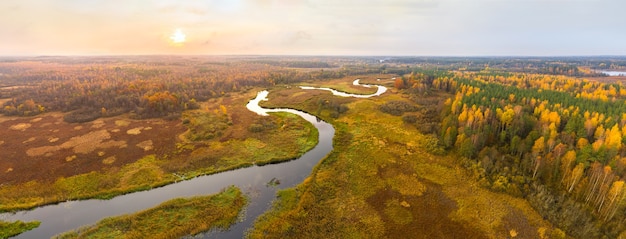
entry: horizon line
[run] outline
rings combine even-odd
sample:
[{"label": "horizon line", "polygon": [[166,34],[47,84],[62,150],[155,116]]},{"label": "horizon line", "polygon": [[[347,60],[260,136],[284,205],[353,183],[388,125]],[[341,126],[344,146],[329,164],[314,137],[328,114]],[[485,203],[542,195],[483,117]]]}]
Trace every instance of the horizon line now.
[{"label": "horizon line", "polygon": [[266,56],[273,57],[397,57],[401,58],[408,57],[425,57],[442,58],[446,57],[457,58],[511,58],[515,57],[522,58],[573,58],[580,57],[584,58],[595,57],[617,57],[621,58],[626,56],[617,54],[613,55],[602,54],[596,55],[407,55],[380,55],[376,54],[368,55],[355,54],[335,55],[330,54],[326,55],[320,54],[69,54],[65,55],[57,54],[42,54],[40,55],[0,55],[0,58],[35,58],[58,57],[268,57]]}]

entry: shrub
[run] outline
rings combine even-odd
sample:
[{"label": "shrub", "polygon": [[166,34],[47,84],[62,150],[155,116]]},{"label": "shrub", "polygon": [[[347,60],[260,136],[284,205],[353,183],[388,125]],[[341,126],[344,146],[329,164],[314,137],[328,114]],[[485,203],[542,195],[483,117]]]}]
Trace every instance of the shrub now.
[{"label": "shrub", "polygon": [[[196,112],[187,114],[183,120],[185,122],[189,121],[186,125],[189,129],[189,133],[187,136],[187,138],[193,141],[197,141],[208,140],[218,137],[222,136],[223,131],[229,127],[232,123],[228,117],[228,116],[220,114],[216,114],[209,112]],[[176,115],[176,119],[180,116]],[[174,117],[174,114],[171,115]]]},{"label": "shrub", "polygon": [[252,132],[256,133],[264,131],[266,129],[263,126],[263,125],[258,124],[254,123],[252,124],[248,127],[248,129],[251,133]]},{"label": "shrub", "polygon": [[64,121],[70,123],[82,123],[92,121],[99,118],[101,116],[101,112],[96,110],[90,109],[80,109],[69,113],[64,116]]},{"label": "shrub", "polygon": [[379,108],[382,112],[397,116],[399,116],[406,112],[414,112],[418,110],[418,107],[415,106],[405,101],[390,101],[380,106]]},{"label": "shrub", "polygon": [[410,124],[412,124],[416,123],[418,119],[416,115],[403,115],[402,118],[403,122]]},{"label": "shrub", "polygon": [[256,120],[255,123],[251,124],[248,128],[249,131],[252,132],[256,133],[266,131],[264,130],[269,130],[277,128],[277,125],[272,118],[268,117],[263,117]]}]

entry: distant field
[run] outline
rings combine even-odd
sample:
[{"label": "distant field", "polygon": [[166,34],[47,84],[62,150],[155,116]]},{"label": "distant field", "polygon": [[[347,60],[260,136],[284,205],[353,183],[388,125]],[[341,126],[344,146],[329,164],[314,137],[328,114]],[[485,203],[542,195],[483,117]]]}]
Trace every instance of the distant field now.
[{"label": "distant field", "polygon": [[626,76],[610,76],[606,77],[591,77],[585,79],[601,82],[606,83],[622,83],[622,84],[626,83]]}]

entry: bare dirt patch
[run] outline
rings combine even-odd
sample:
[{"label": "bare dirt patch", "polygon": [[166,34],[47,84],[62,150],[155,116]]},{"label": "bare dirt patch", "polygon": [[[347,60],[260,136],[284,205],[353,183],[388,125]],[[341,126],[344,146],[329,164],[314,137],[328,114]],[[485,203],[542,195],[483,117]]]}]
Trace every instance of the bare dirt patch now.
[{"label": "bare dirt patch", "polygon": [[30,120],[31,123],[35,123],[41,121],[42,119],[43,118],[40,117]]},{"label": "bare dirt patch", "polygon": [[32,137],[22,142],[24,144],[26,144],[36,140],[36,137]]},{"label": "bare dirt patch", "polygon": [[104,120],[96,120],[92,122],[92,124],[91,128],[98,129],[98,128],[102,128],[105,124]]},{"label": "bare dirt patch", "polygon": [[31,157],[35,157],[45,155],[48,153],[52,153],[53,152],[58,151],[62,148],[58,146],[41,146],[43,147],[39,147],[28,149],[26,152],[26,154]]},{"label": "bare dirt patch", "polygon": [[126,133],[130,135],[137,135],[141,134],[141,130],[145,127],[136,127],[138,128],[128,129]]},{"label": "bare dirt patch", "polygon": [[18,123],[20,124],[16,124],[9,127],[9,129],[19,131],[24,131],[32,126],[31,124],[27,123]]},{"label": "bare dirt patch", "polygon": [[59,145],[37,147],[26,150],[27,155],[33,157],[37,156],[54,154],[57,151],[64,149],[72,149],[74,153],[87,154],[92,152],[98,148],[107,148],[115,146],[120,146],[126,143],[116,142],[112,143],[107,141],[108,142],[103,142],[111,137],[107,130],[100,130],[98,131],[90,132],[84,135],[73,137],[67,141]]},{"label": "bare dirt patch", "polygon": [[110,134],[105,130],[98,130],[100,131],[90,132],[85,135],[74,137],[59,146],[62,148],[73,148],[74,153],[79,153],[86,154],[94,151],[98,146],[103,141],[110,138]]},{"label": "bare dirt patch", "polygon": [[113,164],[115,162],[116,158],[116,156],[111,156],[109,157],[108,157],[102,160],[102,163],[108,165]]},{"label": "bare dirt patch", "polygon": [[127,120],[116,120],[115,123],[116,126],[125,127],[129,125],[130,125],[131,122]]},{"label": "bare dirt patch", "polygon": [[69,156],[64,159],[68,162],[70,162],[77,158],[77,156],[75,155],[71,155],[73,156]]},{"label": "bare dirt patch", "polygon": [[[1,148],[10,150],[0,150],[0,172],[4,172],[9,168],[13,169],[11,173],[0,173],[0,182],[8,185],[36,180],[51,182],[60,177],[64,177],[101,170],[107,167],[119,167],[135,161],[149,154],[162,155],[173,151],[178,141],[177,135],[181,134],[185,130],[180,121],[167,121],[159,119],[139,120],[132,120],[121,116],[103,119],[99,122],[92,122],[81,124],[63,122],[63,115],[59,113],[49,113],[38,116],[39,120],[33,122],[33,118],[15,117],[6,117],[0,116],[0,128],[6,129],[0,132]],[[139,129],[140,134],[133,134],[120,133],[131,129]],[[148,144],[149,139],[153,144]]]},{"label": "bare dirt patch", "polygon": [[138,147],[144,150],[144,151],[148,151],[152,149],[153,149],[153,144],[152,140],[145,140],[147,141],[143,141],[136,145]]}]

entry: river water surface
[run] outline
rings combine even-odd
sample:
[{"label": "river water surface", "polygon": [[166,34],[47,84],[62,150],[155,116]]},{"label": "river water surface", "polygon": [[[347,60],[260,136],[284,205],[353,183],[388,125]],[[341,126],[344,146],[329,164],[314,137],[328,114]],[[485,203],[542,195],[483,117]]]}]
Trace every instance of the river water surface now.
[{"label": "river water surface", "polygon": [[[254,166],[195,178],[146,191],[137,192],[115,197],[109,200],[101,200],[97,199],[65,202],[58,204],[39,207],[32,210],[0,214],[0,220],[13,221],[17,220],[28,221],[41,221],[41,225],[37,228],[19,235],[14,238],[49,238],[60,233],[87,225],[93,224],[106,217],[132,213],[154,207],[163,202],[175,198],[218,193],[222,189],[230,185],[235,185],[250,197],[249,203],[241,220],[226,231],[214,231],[194,236],[201,238],[242,238],[244,234],[252,225],[255,219],[269,208],[277,190],[292,187],[300,183],[310,174],[313,167],[332,150],[332,141],[334,134],[334,128],[329,124],[312,115],[292,109],[269,109],[263,108],[258,105],[260,101],[267,100],[268,91],[260,91],[256,97],[247,104],[248,109],[261,115],[266,115],[271,112],[286,112],[296,114],[313,124],[319,132],[319,144],[296,160],[281,163],[262,166]],[[302,89],[315,89],[328,90],[340,93],[340,96],[365,98],[380,95],[386,91],[386,87],[378,86],[377,94],[367,95],[357,95],[340,92],[327,88],[319,88],[307,87]],[[280,184],[274,187],[266,184],[273,179],[279,180]],[[358,85],[358,79],[353,84]]]},{"label": "river water surface", "polygon": [[609,76],[626,76],[626,72],[622,71],[610,71],[600,70],[602,71],[598,71],[600,72],[608,75]]}]

